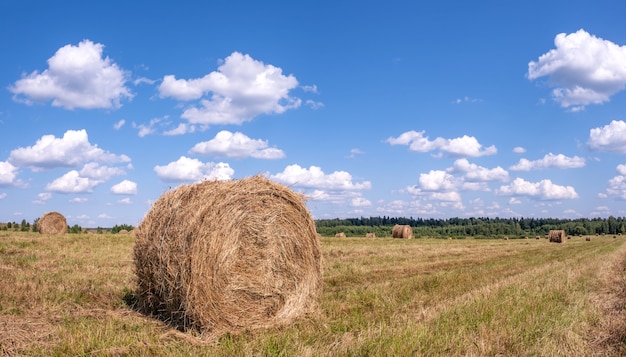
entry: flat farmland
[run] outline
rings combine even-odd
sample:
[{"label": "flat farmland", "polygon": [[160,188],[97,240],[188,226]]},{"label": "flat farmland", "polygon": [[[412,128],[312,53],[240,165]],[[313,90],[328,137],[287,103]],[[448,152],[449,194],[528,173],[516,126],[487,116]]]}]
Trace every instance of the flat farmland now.
[{"label": "flat farmland", "polygon": [[573,237],[564,243],[551,243],[546,239],[472,239],[450,240],[424,238],[407,240],[384,238],[322,238],[324,287],[317,312],[285,327],[233,334],[207,339],[193,331],[181,332],[161,321],[132,310],[135,289],[132,254],[134,239],[132,235],[94,234],[70,234],[56,236],[0,231],[0,351],[6,356],[199,356],[573,356],[618,356],[626,354],[626,236]]}]

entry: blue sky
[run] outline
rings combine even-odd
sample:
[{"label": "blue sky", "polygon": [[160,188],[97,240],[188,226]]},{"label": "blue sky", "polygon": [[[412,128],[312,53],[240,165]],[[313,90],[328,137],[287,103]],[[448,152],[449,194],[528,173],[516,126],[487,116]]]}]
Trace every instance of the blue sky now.
[{"label": "blue sky", "polygon": [[107,2],[9,0],[0,2],[0,221],[32,221],[49,210],[63,213],[70,225],[111,227],[116,224],[137,225],[155,200],[164,192],[179,185],[207,179],[233,179],[262,174],[308,196],[307,204],[315,219],[367,216],[458,217],[545,217],[564,218],[626,216],[626,5],[623,1],[425,2],[403,1],[241,1],[200,3],[191,1]]}]

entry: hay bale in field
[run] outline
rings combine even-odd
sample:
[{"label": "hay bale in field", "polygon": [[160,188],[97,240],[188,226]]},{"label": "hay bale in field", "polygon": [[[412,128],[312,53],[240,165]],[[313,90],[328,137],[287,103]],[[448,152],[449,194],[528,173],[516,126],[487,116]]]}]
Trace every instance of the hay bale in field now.
[{"label": "hay bale in field", "polygon": [[548,235],[549,239],[550,242],[563,243],[566,241],[566,235],[564,230],[550,230]]},{"label": "hay bale in field", "polygon": [[407,225],[401,225],[395,224],[392,230],[392,237],[395,238],[411,239],[413,235],[413,232],[411,226]]},{"label": "hay bale in field", "polygon": [[540,239],[540,236],[536,236],[535,239],[538,240]]},{"label": "hay bale in field", "polygon": [[183,330],[193,329],[201,331],[205,337],[218,336],[224,333],[285,325],[317,309],[322,287],[322,259],[319,240],[313,220],[305,205],[303,197],[284,186],[273,182],[261,176],[230,181],[206,181],[191,185],[183,185],[162,195],[154,204],[136,230],[134,258],[138,289],[138,307],[144,312],[157,315]]},{"label": "hay bale in field", "polygon": [[503,240],[504,239],[505,240],[509,240],[509,237],[508,236],[504,236]]},{"label": "hay bale in field", "polygon": [[129,231],[125,229],[121,229],[118,233],[118,234],[127,235],[129,234]]},{"label": "hay bale in field", "polygon": [[61,213],[55,212],[47,212],[39,219],[37,223],[38,229],[40,234],[63,234],[67,233],[68,228],[66,219]]},{"label": "hay bale in field", "polygon": [[366,233],[366,236],[364,237],[369,238],[374,238],[376,237],[375,233]]},{"label": "hay bale in field", "polygon": [[591,241],[591,237],[588,236],[584,239],[587,241]]},{"label": "hay bale in field", "polygon": [[345,238],[346,236],[347,235],[343,232],[339,232],[341,233],[337,233],[336,232],[335,237],[340,238]]}]

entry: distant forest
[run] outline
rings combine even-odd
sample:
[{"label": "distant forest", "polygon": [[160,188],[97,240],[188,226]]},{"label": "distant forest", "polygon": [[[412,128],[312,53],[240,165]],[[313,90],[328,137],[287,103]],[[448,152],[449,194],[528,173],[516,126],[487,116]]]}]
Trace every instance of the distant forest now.
[{"label": "distant forest", "polygon": [[565,230],[567,235],[590,235],[619,234],[626,233],[626,218],[622,217],[595,218],[591,219],[582,218],[577,219],[535,218],[491,218],[487,217],[471,218],[429,219],[420,218],[390,217],[385,216],[381,217],[367,217],[339,219],[324,219],[316,220],[317,232],[323,236],[333,236],[337,233],[343,232],[349,237],[363,237],[367,233],[375,233],[378,237],[391,236],[391,229],[395,224],[410,225],[413,229],[414,237],[449,237],[462,238],[466,237],[485,238],[490,238],[506,236],[515,238],[542,236],[547,235],[550,230],[559,229]]}]

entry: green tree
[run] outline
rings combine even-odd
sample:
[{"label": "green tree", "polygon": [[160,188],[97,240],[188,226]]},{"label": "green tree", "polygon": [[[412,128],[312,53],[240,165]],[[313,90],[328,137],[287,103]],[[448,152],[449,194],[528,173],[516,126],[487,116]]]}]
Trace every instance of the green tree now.
[{"label": "green tree", "polygon": [[75,226],[69,227],[68,225],[68,232],[71,233],[80,233],[82,232],[82,228],[77,224],[73,225]]}]

